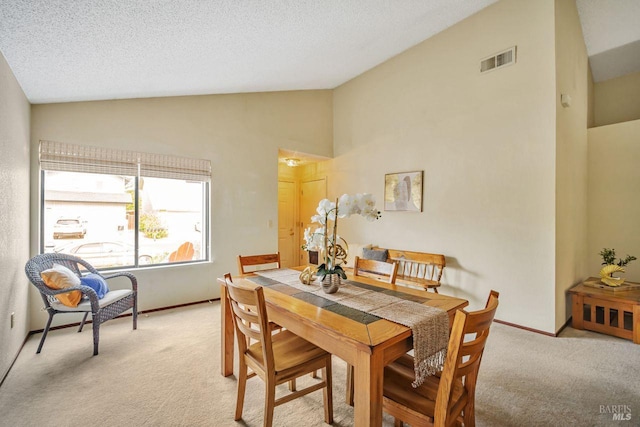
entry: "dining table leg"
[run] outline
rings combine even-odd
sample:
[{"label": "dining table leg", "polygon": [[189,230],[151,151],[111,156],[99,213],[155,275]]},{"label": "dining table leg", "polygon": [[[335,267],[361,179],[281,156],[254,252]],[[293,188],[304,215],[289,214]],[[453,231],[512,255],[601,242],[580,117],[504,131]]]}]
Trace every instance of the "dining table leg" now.
[{"label": "dining table leg", "polygon": [[230,304],[227,295],[227,290],[226,285],[220,283],[221,313],[221,374],[226,377],[233,374],[234,342],[234,329]]},{"label": "dining table leg", "polygon": [[355,391],[355,400],[354,404],[355,426],[369,426],[373,427],[382,425],[382,411],[383,389],[384,367],[382,352],[376,351],[371,352],[365,349],[357,351],[357,362],[354,367]]}]

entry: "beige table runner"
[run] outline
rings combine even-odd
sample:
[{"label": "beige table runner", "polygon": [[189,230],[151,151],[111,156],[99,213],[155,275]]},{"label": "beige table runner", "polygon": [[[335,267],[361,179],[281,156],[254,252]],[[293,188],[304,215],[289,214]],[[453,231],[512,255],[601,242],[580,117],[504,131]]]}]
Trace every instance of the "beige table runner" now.
[{"label": "beige table runner", "polygon": [[299,271],[288,269],[276,269],[256,272],[257,275],[271,279],[303,291],[308,292],[351,308],[365,312],[408,327],[412,329],[414,346],[415,378],[413,386],[417,387],[423,383],[426,377],[441,371],[444,364],[449,335],[449,317],[446,311],[439,308],[427,306],[373,290],[366,289],[345,283],[341,286],[338,292],[331,294],[325,294],[318,278],[309,285],[302,284],[299,280]]}]

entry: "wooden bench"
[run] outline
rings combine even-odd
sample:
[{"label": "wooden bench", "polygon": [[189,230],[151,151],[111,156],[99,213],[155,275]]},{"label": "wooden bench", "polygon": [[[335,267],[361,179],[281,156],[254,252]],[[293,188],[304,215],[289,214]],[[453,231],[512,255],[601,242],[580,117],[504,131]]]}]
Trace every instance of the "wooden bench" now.
[{"label": "wooden bench", "polygon": [[396,283],[406,285],[422,287],[425,289],[432,289],[438,294],[437,288],[442,284],[440,282],[444,268],[446,265],[445,256],[441,254],[437,254],[373,247],[374,250],[388,250],[387,262],[394,262],[398,264]]}]

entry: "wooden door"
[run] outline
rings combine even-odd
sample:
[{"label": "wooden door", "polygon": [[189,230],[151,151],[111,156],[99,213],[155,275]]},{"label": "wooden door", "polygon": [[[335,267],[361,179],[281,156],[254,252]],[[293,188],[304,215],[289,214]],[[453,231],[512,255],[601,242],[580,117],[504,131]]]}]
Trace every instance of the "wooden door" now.
[{"label": "wooden door", "polygon": [[[322,179],[301,182],[300,213],[300,222],[301,226],[300,239],[300,246],[304,245],[304,230],[310,226],[313,230],[321,225],[317,224],[318,223],[311,224],[311,217],[317,213],[316,211],[319,201],[327,197],[327,191],[326,178],[320,178]],[[307,264],[309,263],[307,251],[301,251],[300,258],[300,264]]]},{"label": "wooden door", "polygon": [[278,181],[278,248],[281,258],[281,267],[292,267],[300,264],[299,259],[298,231],[296,225],[296,186],[295,182],[285,181]]}]

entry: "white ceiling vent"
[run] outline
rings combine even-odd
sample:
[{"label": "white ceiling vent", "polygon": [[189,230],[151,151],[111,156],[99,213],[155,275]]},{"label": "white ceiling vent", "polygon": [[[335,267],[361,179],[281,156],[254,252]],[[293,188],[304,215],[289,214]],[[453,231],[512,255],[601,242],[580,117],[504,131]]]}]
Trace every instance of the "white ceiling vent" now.
[{"label": "white ceiling vent", "polygon": [[510,48],[497,54],[495,54],[482,60],[480,68],[481,73],[490,71],[499,68],[511,65],[516,62],[516,45]]}]

